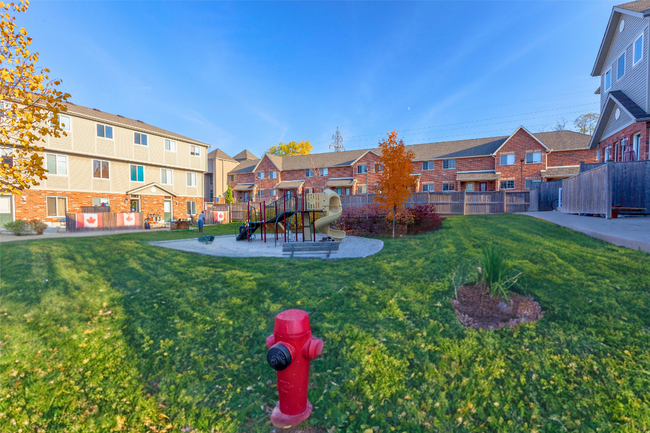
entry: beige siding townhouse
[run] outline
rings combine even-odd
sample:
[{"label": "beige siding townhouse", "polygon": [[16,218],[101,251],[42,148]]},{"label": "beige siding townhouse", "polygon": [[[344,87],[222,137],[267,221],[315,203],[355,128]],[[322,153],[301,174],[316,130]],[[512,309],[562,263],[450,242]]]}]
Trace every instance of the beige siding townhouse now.
[{"label": "beige siding townhouse", "polygon": [[208,153],[207,171],[204,182],[204,202],[211,202],[222,201],[225,197],[228,186],[227,178],[227,174],[235,168],[240,163],[218,148]]},{"label": "beige siding townhouse", "polygon": [[5,212],[4,219],[36,218],[48,222],[59,221],[68,212],[80,212],[82,206],[110,205],[112,212],[142,211],[145,216],[158,216],[167,220],[185,218],[200,212],[203,207],[204,179],[207,163],[207,150],[209,145],[136,120],[69,103],[67,113],[61,116],[61,123],[65,124],[67,136],[59,138],[47,137],[43,144],[44,150],[42,154],[48,172],[47,177],[37,186],[24,191],[21,195],[5,198],[0,207]]}]

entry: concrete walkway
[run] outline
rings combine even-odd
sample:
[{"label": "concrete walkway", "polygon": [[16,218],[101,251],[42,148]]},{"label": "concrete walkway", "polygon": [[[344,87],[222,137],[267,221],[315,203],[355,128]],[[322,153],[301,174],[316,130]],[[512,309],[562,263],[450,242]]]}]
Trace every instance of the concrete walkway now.
[{"label": "concrete walkway", "polygon": [[601,217],[582,216],[578,215],[566,214],[556,211],[551,211],[547,212],[528,212],[523,214],[553,223],[585,234],[592,237],[597,238],[616,245],[634,249],[640,249],[650,253],[650,216],[646,217],[633,216],[627,217],[622,217],[608,220]]},{"label": "concrete walkway", "polygon": [[53,239],[75,237],[83,237],[102,236],[143,232],[150,232],[160,230],[169,230],[168,228],[152,229],[148,230],[140,229],[118,230],[113,231],[105,230],[78,232],[72,232],[68,233],[63,231],[59,232],[57,228],[47,228],[42,235],[31,235],[17,236],[6,231],[0,232],[0,243],[19,241],[38,240]]}]

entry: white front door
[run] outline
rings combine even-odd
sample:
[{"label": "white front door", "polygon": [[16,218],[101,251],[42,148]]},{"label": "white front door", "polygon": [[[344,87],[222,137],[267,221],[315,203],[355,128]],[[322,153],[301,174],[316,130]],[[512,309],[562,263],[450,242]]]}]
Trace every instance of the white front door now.
[{"label": "white front door", "polygon": [[0,228],[5,224],[13,221],[13,196],[0,196]]},{"label": "white front door", "polygon": [[172,204],[171,200],[165,200],[164,203],[164,220],[165,222],[169,222],[171,221],[173,216],[172,213]]}]

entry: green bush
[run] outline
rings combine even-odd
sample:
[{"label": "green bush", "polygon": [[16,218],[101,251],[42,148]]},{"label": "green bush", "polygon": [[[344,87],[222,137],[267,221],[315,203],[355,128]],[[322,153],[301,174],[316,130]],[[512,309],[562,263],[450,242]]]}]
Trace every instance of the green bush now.
[{"label": "green bush", "polygon": [[44,230],[47,228],[47,224],[44,223],[35,219],[30,221],[25,219],[22,219],[11,222],[5,224],[4,227],[9,231],[19,236],[24,235],[32,234],[32,232],[36,234],[43,234]]},{"label": "green bush", "polygon": [[25,235],[30,233],[31,229],[29,222],[26,220],[18,220],[11,222],[7,223],[3,226],[8,230],[16,235]]},{"label": "green bush", "polygon": [[520,274],[515,275],[511,266],[506,260],[504,252],[492,245],[488,245],[487,247],[483,248],[478,276],[481,284],[491,292],[492,296],[499,297],[508,301],[508,290],[517,284]]}]

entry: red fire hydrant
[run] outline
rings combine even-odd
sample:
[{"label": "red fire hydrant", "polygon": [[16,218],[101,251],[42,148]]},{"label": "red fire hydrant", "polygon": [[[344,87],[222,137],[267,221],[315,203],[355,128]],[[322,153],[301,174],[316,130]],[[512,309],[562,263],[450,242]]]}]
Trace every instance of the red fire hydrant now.
[{"label": "red fire hydrant", "polygon": [[274,334],[265,339],[268,349],[267,360],[269,364],[277,373],[279,400],[271,415],[271,421],[274,426],[281,428],[295,426],[307,419],[312,411],[312,406],[308,399],[308,390],[310,361],[321,355],[324,343],[321,339],[312,337],[308,312],[296,309],[291,309],[282,312],[275,317]]}]

